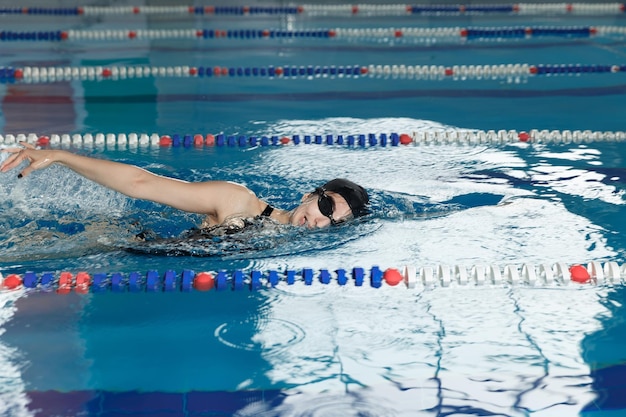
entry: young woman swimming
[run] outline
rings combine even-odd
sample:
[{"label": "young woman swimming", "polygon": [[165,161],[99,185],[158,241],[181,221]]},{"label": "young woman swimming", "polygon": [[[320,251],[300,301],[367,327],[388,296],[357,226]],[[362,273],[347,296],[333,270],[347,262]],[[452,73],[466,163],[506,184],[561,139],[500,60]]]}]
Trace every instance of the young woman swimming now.
[{"label": "young woman swimming", "polygon": [[201,229],[222,225],[237,224],[243,219],[259,217],[270,218],[279,223],[315,228],[338,224],[365,213],[369,200],[368,194],[364,188],[347,179],[334,179],[302,196],[300,204],[290,211],[272,207],[260,199],[250,190],[241,184],[225,181],[189,182],[155,174],[133,165],[79,155],[65,150],[37,149],[29,143],[22,143],[20,147],[2,150],[10,154],[0,167],[0,172],[7,172],[25,162],[29,165],[18,174],[18,178],[22,178],[37,170],[43,169],[53,164],[62,164],[80,175],[97,183],[133,198],[147,200],[167,205],[180,210],[205,215]]}]

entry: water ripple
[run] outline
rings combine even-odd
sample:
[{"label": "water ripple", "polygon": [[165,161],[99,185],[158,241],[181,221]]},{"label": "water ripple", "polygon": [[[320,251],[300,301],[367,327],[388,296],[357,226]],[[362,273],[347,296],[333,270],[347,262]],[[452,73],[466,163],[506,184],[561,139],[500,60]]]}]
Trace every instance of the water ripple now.
[{"label": "water ripple", "polygon": [[214,335],[220,342],[227,346],[237,349],[255,352],[276,353],[288,347],[291,347],[304,339],[305,333],[301,327],[294,323],[286,320],[272,318],[256,317],[252,326],[250,324],[251,319],[243,320],[235,320],[222,324],[215,329]]}]

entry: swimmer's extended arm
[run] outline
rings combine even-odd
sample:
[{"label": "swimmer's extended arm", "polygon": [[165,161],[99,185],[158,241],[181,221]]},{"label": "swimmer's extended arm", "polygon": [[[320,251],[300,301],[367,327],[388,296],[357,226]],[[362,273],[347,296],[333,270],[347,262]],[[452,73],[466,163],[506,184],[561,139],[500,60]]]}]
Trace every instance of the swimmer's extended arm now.
[{"label": "swimmer's extended arm", "polygon": [[36,170],[44,168],[54,163],[62,164],[88,179],[133,198],[148,200],[167,205],[185,211],[206,214],[212,217],[215,222],[222,222],[224,218],[236,213],[255,214],[261,202],[246,188],[237,184],[226,182],[211,182],[193,183],[157,175],[135,166],[117,162],[88,157],[61,150],[37,150],[29,146],[24,149],[17,149],[9,151],[13,153],[1,167],[1,171],[5,172],[17,166],[23,161],[31,162],[18,176],[25,176]]}]

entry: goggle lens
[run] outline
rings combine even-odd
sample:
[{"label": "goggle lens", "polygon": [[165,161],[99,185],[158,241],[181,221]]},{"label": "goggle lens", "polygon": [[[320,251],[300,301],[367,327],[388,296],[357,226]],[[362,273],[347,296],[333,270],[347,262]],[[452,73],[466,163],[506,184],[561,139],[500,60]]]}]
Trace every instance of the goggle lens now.
[{"label": "goggle lens", "polygon": [[315,188],[314,194],[318,194],[318,207],[321,214],[330,219],[332,225],[336,225],[342,222],[337,221],[332,217],[334,209],[334,202],[332,198],[326,194],[325,190],[321,187]]}]

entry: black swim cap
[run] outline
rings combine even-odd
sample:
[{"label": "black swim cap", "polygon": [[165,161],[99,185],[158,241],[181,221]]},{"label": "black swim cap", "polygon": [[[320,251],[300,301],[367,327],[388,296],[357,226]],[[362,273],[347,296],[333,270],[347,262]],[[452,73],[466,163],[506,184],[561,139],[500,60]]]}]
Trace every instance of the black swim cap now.
[{"label": "black swim cap", "polygon": [[323,190],[334,192],[342,196],[348,204],[354,216],[357,217],[366,213],[366,210],[369,199],[368,194],[364,188],[349,180],[339,178],[337,179],[333,179],[322,186]]}]

